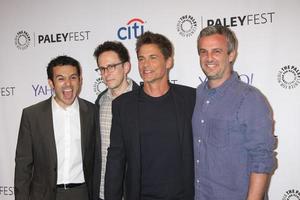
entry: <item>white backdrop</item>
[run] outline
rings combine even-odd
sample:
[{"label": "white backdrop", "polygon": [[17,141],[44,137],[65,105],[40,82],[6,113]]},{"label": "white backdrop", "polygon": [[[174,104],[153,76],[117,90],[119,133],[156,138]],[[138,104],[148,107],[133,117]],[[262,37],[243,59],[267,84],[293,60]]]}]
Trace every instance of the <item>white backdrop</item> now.
[{"label": "white backdrop", "polygon": [[275,127],[275,133],[278,137],[277,157],[278,161],[278,167],[273,176],[270,184],[269,195],[270,200],[291,200],[300,199],[300,135],[299,131],[300,95],[300,43],[299,39],[300,31],[300,0],[254,0],[250,1],[242,0],[213,1],[193,0],[178,1],[170,0],[160,1],[154,0],[150,1],[130,0],[126,1],[106,0],[92,0],[88,1],[70,0],[54,0],[50,1],[26,0],[22,1],[14,0],[0,0],[0,132],[0,200],[14,199],[13,192],[14,162],[16,142],[22,109],[39,101],[46,99],[52,94],[47,83],[46,66],[50,60],[58,55],[66,54],[79,60],[82,65],[84,81],[81,97],[94,102],[96,96],[104,87],[95,71],[96,63],[92,55],[96,46],[107,40],[120,40],[128,47],[131,55],[132,69],[129,76],[138,82],[141,80],[138,74],[135,50],[135,37],[148,30],[166,35],[173,43],[175,47],[175,65],[170,74],[170,80],[177,83],[197,87],[205,78],[199,66],[196,44],[197,36],[202,27],[212,24],[221,24],[230,26],[236,33],[239,40],[239,54],[234,67],[244,81],[257,87],[264,93],[270,102],[274,111]]}]

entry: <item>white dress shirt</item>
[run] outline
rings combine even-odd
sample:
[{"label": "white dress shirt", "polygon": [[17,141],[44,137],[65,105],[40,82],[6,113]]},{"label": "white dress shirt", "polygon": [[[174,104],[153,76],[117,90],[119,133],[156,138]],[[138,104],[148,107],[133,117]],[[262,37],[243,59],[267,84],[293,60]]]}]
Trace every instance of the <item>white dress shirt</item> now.
[{"label": "white dress shirt", "polygon": [[79,108],[79,105],[77,97],[72,105],[64,109],[58,105],[53,96],[52,101],[52,107],[53,123],[55,139],[57,154],[57,184],[80,183],[85,182],[84,179],[82,159],[81,136],[81,128]]}]

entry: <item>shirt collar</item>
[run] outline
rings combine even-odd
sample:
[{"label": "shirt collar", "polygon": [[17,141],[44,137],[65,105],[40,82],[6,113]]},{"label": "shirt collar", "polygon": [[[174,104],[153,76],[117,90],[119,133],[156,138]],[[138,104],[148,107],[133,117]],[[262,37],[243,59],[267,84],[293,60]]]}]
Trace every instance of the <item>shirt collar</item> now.
[{"label": "shirt collar", "polygon": [[206,81],[204,87],[208,94],[212,95],[214,94],[219,95],[223,95],[227,88],[234,82],[238,80],[239,80],[239,76],[238,76],[237,72],[233,71],[229,79],[228,79],[220,86],[216,88],[209,89],[208,86],[208,81]]},{"label": "shirt collar", "polygon": [[[133,82],[130,78],[127,78],[128,85],[126,89],[123,93],[124,93],[128,92],[132,90]],[[106,94],[106,96],[110,98],[110,99],[114,99],[117,97],[112,96],[112,90],[110,89],[109,88]]]},{"label": "shirt collar", "polygon": [[65,108],[63,108],[58,104],[54,98],[54,96],[52,96],[52,101],[51,99],[52,107],[53,111],[75,111],[79,110],[79,105],[78,98],[76,97],[73,103],[69,106]]}]

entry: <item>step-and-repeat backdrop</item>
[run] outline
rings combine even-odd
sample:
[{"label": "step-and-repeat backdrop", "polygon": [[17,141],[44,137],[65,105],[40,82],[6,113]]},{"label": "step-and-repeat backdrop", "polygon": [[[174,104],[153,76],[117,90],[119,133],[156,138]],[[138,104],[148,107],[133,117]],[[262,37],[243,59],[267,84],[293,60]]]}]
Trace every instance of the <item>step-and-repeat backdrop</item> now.
[{"label": "step-and-repeat backdrop", "polygon": [[243,0],[212,1],[194,0],[177,1],[169,0],[161,1],[155,0],[149,1],[131,0],[127,1],[107,0],[92,0],[88,1],[68,0],[39,1],[35,0],[20,1],[16,0],[0,0],[0,139],[0,199],[7,200],[15,199],[13,189],[15,148],[22,109],[28,106],[50,97],[52,92],[47,83],[46,66],[50,60],[58,55],[69,55],[79,60],[82,64],[84,81],[81,96],[93,102],[97,96],[105,87],[95,70],[96,63],[93,57],[94,50],[97,45],[107,40],[117,40],[123,42],[128,48],[131,54],[132,68],[129,76],[138,82],[141,81],[138,73],[135,49],[136,37],[148,30],[164,34],[173,42],[175,49],[175,65],[170,74],[170,82],[196,87],[206,79],[200,68],[196,45],[197,35],[202,28],[211,25],[219,24],[227,26],[234,30],[239,40],[239,54],[234,67],[239,73],[242,80],[260,89],[268,99],[273,108],[275,121],[274,134],[278,137],[277,151],[278,166],[272,177],[269,189],[269,199],[274,200],[300,200],[300,94],[300,0],[268,0],[264,1],[256,0],[249,1]]}]

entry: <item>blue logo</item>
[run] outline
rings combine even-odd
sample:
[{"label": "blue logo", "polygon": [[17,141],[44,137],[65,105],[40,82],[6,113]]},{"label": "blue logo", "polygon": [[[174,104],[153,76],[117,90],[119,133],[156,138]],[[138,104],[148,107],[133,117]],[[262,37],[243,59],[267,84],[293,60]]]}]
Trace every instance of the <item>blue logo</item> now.
[{"label": "blue logo", "polygon": [[137,18],[133,18],[127,22],[126,26],[119,28],[117,32],[117,35],[120,40],[127,40],[134,39],[143,34],[144,32],[144,24],[145,22],[141,19]]}]

